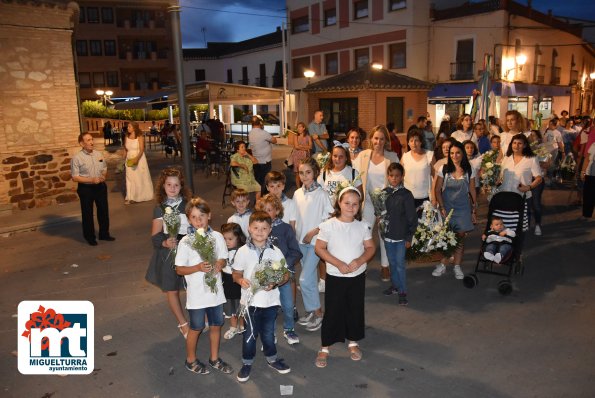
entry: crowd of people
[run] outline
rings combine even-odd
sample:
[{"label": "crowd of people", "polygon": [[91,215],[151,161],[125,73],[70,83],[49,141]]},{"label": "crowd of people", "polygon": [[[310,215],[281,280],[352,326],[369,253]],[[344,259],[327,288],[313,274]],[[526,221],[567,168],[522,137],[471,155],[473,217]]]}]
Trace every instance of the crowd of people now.
[{"label": "crowd of people", "polygon": [[[261,339],[263,353],[270,368],[284,375],[292,369],[277,355],[276,320],[279,307],[283,314],[283,336],[290,345],[299,343],[297,324],[309,332],[321,331],[321,343],[313,362],[320,369],[328,365],[331,345],[346,343],[351,361],[360,361],[364,355],[359,343],[365,336],[364,298],[366,268],[380,245],[381,279],[390,283],[383,292],[387,296],[398,295],[398,305],[408,305],[405,251],[411,247],[422,204],[429,202],[436,207],[459,238],[453,255],[444,257],[431,273],[437,278],[445,274],[452,263],[454,278],[463,279],[462,261],[465,235],[475,228],[482,156],[490,152],[501,168],[497,189],[521,194],[526,202],[527,226],[532,215],[535,235],[541,235],[541,195],[546,184],[545,176],[556,178],[556,159],[577,158],[579,176],[584,176],[583,217],[592,218],[595,190],[595,134],[589,118],[581,120],[582,128],[572,140],[553,130],[560,123],[567,126],[569,122],[553,119],[545,132],[527,129],[527,122],[518,111],[507,111],[502,128],[497,121],[473,123],[470,115],[461,115],[453,132],[441,125],[438,136],[427,135],[427,117],[423,117],[407,132],[404,144],[394,145],[394,126],[377,125],[367,134],[357,127],[348,131],[345,142],[331,141],[319,110],[310,124],[300,123],[290,140],[293,150],[286,163],[296,174],[297,188],[291,199],[285,194],[286,174],[272,168],[272,146],[277,140],[263,129],[262,119],[253,116],[249,142],[238,141],[229,166],[238,170],[231,199],[235,212],[220,229],[211,225],[211,206],[199,197],[191,197],[181,170],[169,167],[162,171],[156,185],[151,237],[154,250],[145,278],[162,289],[186,345],[185,369],[198,374],[208,374],[211,368],[229,374],[234,369],[219,356],[220,340],[226,317],[231,325],[222,338],[242,337],[241,368],[236,375],[239,382],[248,381],[257,350],[257,338]],[[79,139],[82,149],[72,160],[72,178],[79,183],[84,236],[90,244],[96,244],[91,209],[96,202],[100,224],[99,239],[113,240],[109,233],[105,184],[106,168],[101,155],[94,152],[91,134],[83,134]],[[507,245],[515,235],[495,216],[483,238],[486,242],[485,258],[499,261],[511,250]],[[127,161],[139,171],[146,162],[141,136],[132,125],[126,139]],[[288,269],[284,278],[254,291],[258,267],[266,262]],[[195,356],[200,335],[209,328],[210,352],[208,366]],[[380,228],[372,198],[380,189],[385,195],[383,224]],[[198,234],[213,244],[209,257],[196,244]],[[296,306],[298,285],[305,312],[300,318]],[[187,291],[185,307],[178,292],[185,287]]]}]

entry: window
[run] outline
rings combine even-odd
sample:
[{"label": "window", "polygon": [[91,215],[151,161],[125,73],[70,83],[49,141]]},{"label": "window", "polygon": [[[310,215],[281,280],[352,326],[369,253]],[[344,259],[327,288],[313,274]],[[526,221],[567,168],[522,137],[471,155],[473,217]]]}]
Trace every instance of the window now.
[{"label": "window", "polygon": [[390,69],[395,69],[406,68],[406,42],[398,43],[389,45],[390,57]]},{"label": "window", "polygon": [[100,40],[90,40],[90,55],[95,56],[101,56],[102,54],[102,44]]},{"label": "window", "polygon": [[363,48],[361,49],[355,49],[354,53],[356,68],[358,68],[364,65],[369,64],[369,49],[367,48]]},{"label": "window", "polygon": [[76,43],[76,50],[77,56],[86,56],[88,55],[88,51],[87,42],[86,40],[77,40]]},{"label": "window", "polygon": [[113,9],[109,7],[102,7],[101,12],[102,23],[107,24],[111,24],[114,22],[113,13]]},{"label": "window", "polygon": [[354,18],[352,19],[358,19],[368,17],[368,2],[369,1],[366,0],[362,1],[358,1],[354,3]]},{"label": "window", "polygon": [[105,86],[105,83],[104,76],[103,72],[95,72],[97,73],[93,73],[93,86],[97,88],[101,88]]},{"label": "window", "polygon": [[247,85],[249,84],[248,73],[248,68],[247,66],[243,66],[242,69],[242,77],[241,84]]},{"label": "window", "polygon": [[334,75],[338,73],[338,57],[337,53],[331,53],[325,55],[325,75]]},{"label": "window", "polygon": [[90,23],[99,23],[99,11],[97,7],[87,7],[87,22]]},{"label": "window", "polygon": [[86,18],[85,9],[84,7],[80,7],[79,14],[79,23],[84,23],[86,22]]},{"label": "window", "polygon": [[474,61],[474,39],[465,39],[463,40],[457,40],[456,58],[456,62],[451,65],[451,80],[472,80],[474,77],[475,62]]},{"label": "window", "polygon": [[296,58],[292,60],[292,77],[295,78],[303,78],[304,76],[304,71],[310,68],[310,57],[304,57],[300,58]]},{"label": "window", "polygon": [[292,34],[307,32],[309,31],[309,23],[308,16],[304,16],[304,17],[297,18],[292,20],[291,22],[292,26]]},{"label": "window", "polygon": [[320,110],[322,110],[324,115],[324,119],[323,121],[329,131],[335,134],[342,133],[347,133],[349,129],[354,126],[358,126],[358,98],[334,98],[332,99],[320,99]]},{"label": "window", "polygon": [[389,4],[388,12],[406,8],[406,0],[389,0],[388,6]]},{"label": "window", "polygon": [[118,87],[119,85],[118,71],[109,71],[107,72],[106,73],[106,86],[109,87]]},{"label": "window", "polygon": [[395,129],[399,132],[403,132],[403,119],[404,97],[387,97],[386,101],[387,111],[387,122],[393,122],[395,125]]},{"label": "window", "polygon": [[90,73],[79,73],[79,87],[82,88],[90,88],[91,86],[91,80]]},{"label": "window", "polygon": [[195,81],[202,81],[206,80],[206,76],[205,69],[195,69]]},{"label": "window", "polygon": [[329,26],[336,25],[337,21],[336,14],[336,8],[331,8],[333,9],[328,9],[324,11],[324,26]]},{"label": "window", "polygon": [[104,43],[104,55],[107,56],[115,56],[116,54],[116,42],[113,40],[105,40]]},{"label": "window", "polygon": [[233,78],[232,69],[227,69],[227,83],[233,83]]}]

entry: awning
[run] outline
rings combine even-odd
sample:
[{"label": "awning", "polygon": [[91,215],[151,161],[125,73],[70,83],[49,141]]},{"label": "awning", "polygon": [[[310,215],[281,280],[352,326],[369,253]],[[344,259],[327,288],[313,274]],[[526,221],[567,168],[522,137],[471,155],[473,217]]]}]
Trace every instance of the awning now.
[{"label": "awning", "polygon": [[428,104],[467,104],[469,103],[471,99],[471,95],[467,97],[439,97],[429,98],[428,100]]},{"label": "awning", "polygon": [[[525,97],[529,96],[540,97],[569,96],[571,93],[571,87],[567,86],[549,85],[519,82],[506,82],[498,81],[492,83],[490,89],[496,96],[509,97]],[[428,103],[432,104],[439,103],[463,103],[461,102],[444,102],[444,99],[462,100],[462,98],[471,96],[474,89],[479,87],[478,82],[468,82],[464,83],[444,83],[436,84],[432,90],[428,93]]]},{"label": "awning", "polygon": [[[194,83],[186,85],[186,100],[188,104],[200,104],[227,105],[247,105],[260,104],[277,105],[281,103],[283,99],[283,91],[278,89],[254,86],[242,85],[207,81],[207,82]],[[169,102],[177,102],[177,90],[169,98]]]},{"label": "awning", "polygon": [[150,109],[152,105],[161,104],[167,104],[169,96],[171,96],[175,91],[170,89],[157,92],[153,94],[133,100],[116,103],[113,107],[117,110],[142,109]]}]

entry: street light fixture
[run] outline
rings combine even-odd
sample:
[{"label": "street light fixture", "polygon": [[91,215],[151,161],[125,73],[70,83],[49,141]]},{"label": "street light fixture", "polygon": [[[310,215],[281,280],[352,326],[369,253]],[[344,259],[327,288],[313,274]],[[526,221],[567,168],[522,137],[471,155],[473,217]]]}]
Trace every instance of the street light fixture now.
[{"label": "street light fixture", "polygon": [[508,81],[508,76],[510,72],[517,69],[518,68],[521,72],[524,65],[525,65],[527,61],[527,57],[526,55],[521,53],[515,57],[515,62],[516,60],[515,66],[507,70],[506,69],[505,76]]},{"label": "street light fixture", "polygon": [[308,69],[303,72],[305,78],[306,76],[307,80],[307,84],[310,84],[310,79],[314,77],[315,76],[315,72],[312,70]]},{"label": "street light fixture", "polygon": [[107,103],[113,104],[113,102],[111,100],[111,96],[113,95],[113,91],[109,90],[102,90],[100,89],[96,91],[96,93],[100,98],[104,105],[105,106],[107,106]]},{"label": "street light fixture", "polygon": [[383,69],[383,65],[381,63],[377,62],[373,62],[371,66],[373,69],[377,70],[381,70]]},{"label": "street light fixture", "polygon": [[595,80],[595,72],[591,72],[589,76],[591,80]]}]

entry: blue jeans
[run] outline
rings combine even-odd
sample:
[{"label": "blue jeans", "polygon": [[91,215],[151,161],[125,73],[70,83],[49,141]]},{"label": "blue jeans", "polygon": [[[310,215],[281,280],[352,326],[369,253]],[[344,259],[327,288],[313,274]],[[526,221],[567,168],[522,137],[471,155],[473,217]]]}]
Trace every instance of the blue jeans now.
[{"label": "blue jeans", "polygon": [[293,316],[294,301],[293,300],[293,291],[291,287],[291,280],[282,285],[278,287],[280,294],[281,307],[283,312],[283,326],[284,330],[294,329],[295,323]]},{"label": "blue jeans", "polygon": [[188,309],[189,316],[190,320],[190,328],[193,330],[200,330],[204,329],[205,325],[205,314],[208,320],[210,326],[222,326],[224,323],[223,304],[221,304],[216,306],[198,309]]},{"label": "blue jeans", "polygon": [[318,266],[319,258],[315,253],[314,246],[309,244],[300,244],[299,245],[302,256],[302,269],[299,280],[305,311],[310,312],[315,311],[321,307],[318,286]]},{"label": "blue jeans", "polygon": [[246,314],[245,327],[245,331],[242,335],[243,342],[242,349],[242,360],[243,364],[252,365],[256,352],[256,340],[260,334],[264,354],[268,362],[275,362],[277,357],[277,351],[274,339],[274,335],[278,306],[275,306],[263,308],[250,306]]},{"label": "blue jeans", "polygon": [[400,293],[407,293],[406,274],[406,264],[405,257],[406,251],[405,240],[394,242],[384,241],[384,246],[385,246],[390,269],[392,286],[398,289]]},{"label": "blue jeans", "polygon": [[490,243],[486,245],[485,250],[487,252],[494,254],[500,253],[502,259],[505,259],[508,254],[512,251],[512,245],[511,245],[507,243],[500,243],[494,242],[496,243]]},{"label": "blue jeans", "polygon": [[535,225],[541,225],[542,213],[542,195],[546,184],[542,181],[537,187],[532,190],[532,196],[529,200],[530,202],[529,211],[533,210],[533,215],[535,219]]}]

